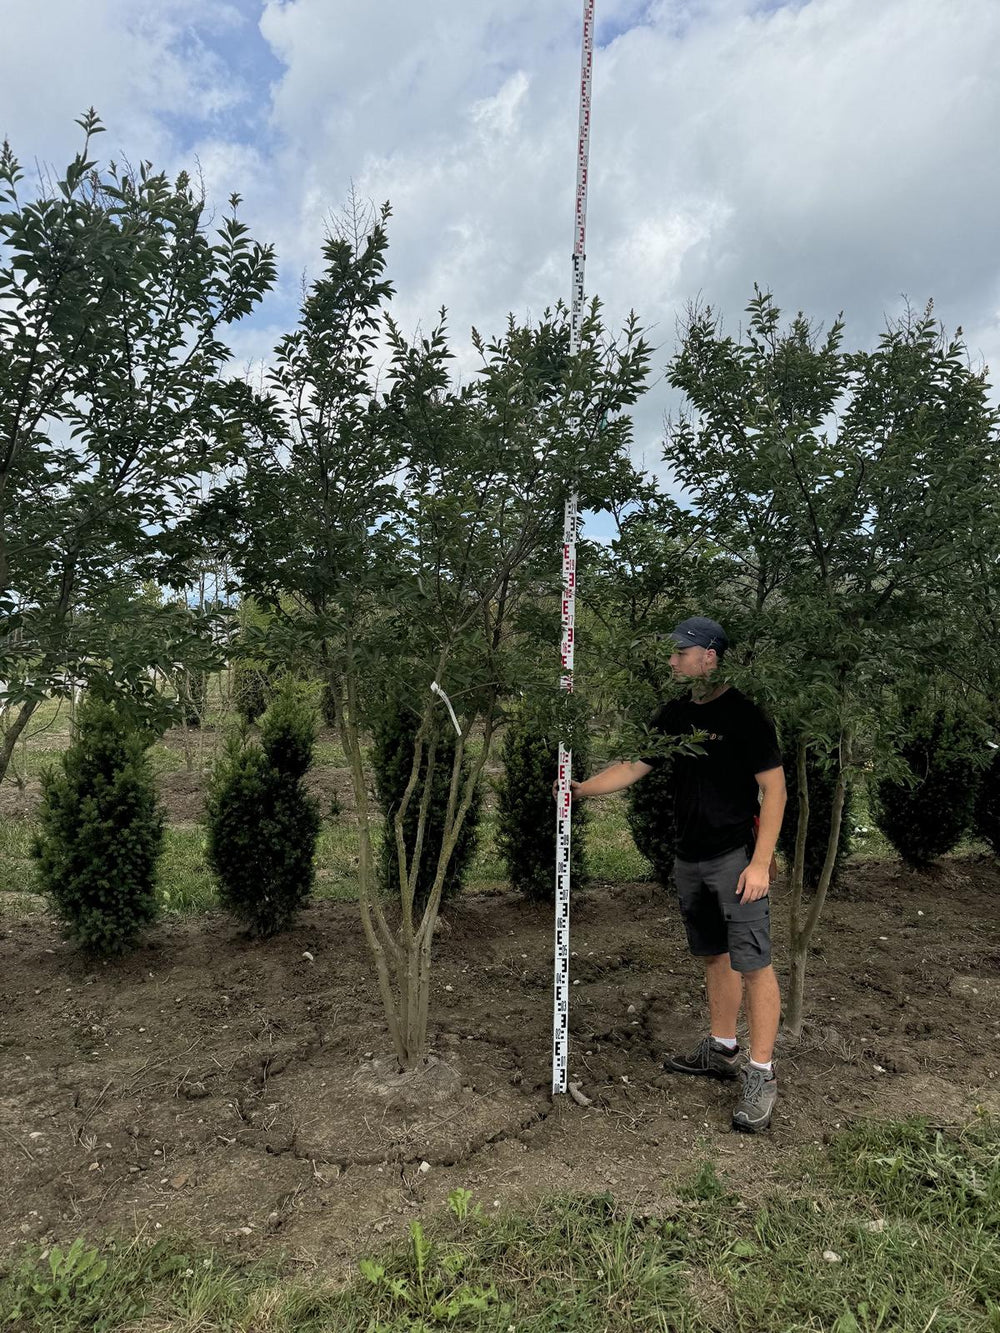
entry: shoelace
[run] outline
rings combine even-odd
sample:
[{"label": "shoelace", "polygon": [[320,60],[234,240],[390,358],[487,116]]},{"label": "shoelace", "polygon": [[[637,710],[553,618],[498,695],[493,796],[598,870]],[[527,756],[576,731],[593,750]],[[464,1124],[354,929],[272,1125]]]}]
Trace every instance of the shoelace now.
[{"label": "shoelace", "polygon": [[710,1064],[710,1059],[712,1046],[711,1037],[702,1038],[702,1040],[689,1057],[690,1063],[701,1068],[708,1068]]},{"label": "shoelace", "polygon": [[757,1101],[762,1096],[766,1077],[762,1071],[755,1069],[749,1068],[744,1070],[744,1078],[743,1099],[753,1102]]}]

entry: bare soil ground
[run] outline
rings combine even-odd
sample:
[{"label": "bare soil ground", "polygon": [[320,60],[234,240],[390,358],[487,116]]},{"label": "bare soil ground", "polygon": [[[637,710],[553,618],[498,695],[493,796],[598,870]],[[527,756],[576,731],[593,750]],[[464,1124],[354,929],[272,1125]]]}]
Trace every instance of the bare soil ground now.
[{"label": "bare soil ground", "polygon": [[[698,1039],[704,1030],[702,989],[669,894],[656,885],[594,886],[573,900],[572,1071],[592,1105],[550,1098],[551,915],[508,894],[469,896],[451,909],[437,942],[432,1028],[434,1051],[459,1073],[458,1091],[420,1101],[379,1098],[357,1077],[387,1046],[382,1012],[355,906],[323,902],[306,911],[294,932],[265,944],[249,943],[221,914],[162,924],[130,958],[102,965],[81,957],[44,916],[0,918],[0,1245],[118,1229],[179,1230],[250,1255],[273,1250],[336,1273],[422,1211],[436,1211],[458,1185],[490,1207],[560,1191],[605,1192],[654,1210],[684,1174],[708,1157],[725,1178],[748,1193],[810,1145],[852,1119],[925,1113],[945,1124],[967,1120],[978,1106],[1000,1111],[1000,869],[985,861],[947,861],[934,875],[913,875],[890,863],[851,864],[839,899],[830,902],[809,975],[809,1024],[801,1042],[779,1049],[780,1099],[772,1131],[756,1139],[730,1132],[733,1086],[662,1074],[662,1054]],[[775,889],[776,939],[786,934],[781,882]]]}]

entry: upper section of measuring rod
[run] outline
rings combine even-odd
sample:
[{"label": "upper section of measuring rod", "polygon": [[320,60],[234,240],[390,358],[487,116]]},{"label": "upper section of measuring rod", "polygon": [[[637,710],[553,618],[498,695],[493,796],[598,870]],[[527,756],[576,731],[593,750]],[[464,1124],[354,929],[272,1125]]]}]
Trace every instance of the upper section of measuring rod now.
[{"label": "upper section of measuring rod", "polygon": [[584,0],[583,36],[581,60],[580,102],[577,162],[576,201],[575,208],[571,303],[571,355],[579,351],[579,336],[584,294],[584,276],[588,187],[592,73],[593,68],[594,8],[595,0]]}]

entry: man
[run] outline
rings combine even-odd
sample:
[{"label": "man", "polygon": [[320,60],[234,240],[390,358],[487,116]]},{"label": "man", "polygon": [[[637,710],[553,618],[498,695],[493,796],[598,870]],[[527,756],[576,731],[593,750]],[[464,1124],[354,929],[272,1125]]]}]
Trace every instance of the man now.
[{"label": "man", "polygon": [[[673,1055],[663,1063],[669,1072],[740,1080],[740,1094],[733,1115],[733,1128],[757,1133],[769,1127],[778,1091],[772,1056],[780,1017],[780,993],[771,960],[769,901],[770,868],[787,798],[781,756],[773,725],[749,698],[719,679],[717,672],[729,642],[724,629],[714,620],[698,616],[682,621],[670,634],[674,649],[669,661],[675,678],[691,681],[690,697],[667,702],[658,709],[651,725],[668,737],[704,733],[701,756],[678,753],[673,758],[676,833],[675,880],[690,951],[704,960],[711,1030],[691,1054]],[[617,762],[585,781],[571,783],[573,797],[593,797],[624,789],[648,774],[662,760],[651,758]],[[749,1060],[742,1065],[737,1038],[737,1019],[745,993],[750,1037]]]}]

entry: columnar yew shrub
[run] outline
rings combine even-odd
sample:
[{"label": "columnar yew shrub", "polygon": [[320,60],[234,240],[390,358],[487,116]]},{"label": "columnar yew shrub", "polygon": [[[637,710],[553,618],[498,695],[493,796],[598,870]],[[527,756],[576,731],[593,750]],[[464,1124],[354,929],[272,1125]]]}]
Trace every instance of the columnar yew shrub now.
[{"label": "columnar yew shrub", "polygon": [[178,679],[178,687],[185,726],[196,728],[201,726],[206,709],[207,697],[207,676],[205,672],[195,671],[184,671]]},{"label": "columnar yew shrub", "polygon": [[164,817],[159,807],[146,751],[153,734],[138,729],[114,698],[88,694],[78,708],[74,738],[57,768],[43,773],[40,827],[33,847],[42,886],[71,936],[84,947],[98,954],[119,954],[130,946],[141,929],[155,919],[159,911],[154,877],[164,838]]},{"label": "columnar yew shrub", "polygon": [[[512,886],[526,897],[536,901],[554,901],[555,891],[556,845],[556,805],[553,798],[553,782],[557,774],[559,731],[552,723],[553,719],[532,707],[522,708],[507,726],[502,745],[503,776],[497,786],[498,846]],[[571,823],[571,877],[574,888],[582,887],[587,878],[585,833],[587,814],[584,801],[573,803]],[[589,757],[585,727],[577,725],[573,738],[572,777],[580,782],[587,776]]]},{"label": "columnar yew shrub", "polygon": [[951,706],[904,708],[901,719],[904,739],[898,747],[898,754],[912,775],[913,783],[885,779],[877,784],[877,823],[907,865],[922,869],[955,847],[972,822],[979,778],[973,759],[978,742],[967,720]]},{"label": "columnar yew shrub", "polygon": [[[394,822],[412,773],[418,717],[395,693],[388,698],[377,716],[373,733],[372,768],[384,819],[380,864],[380,882],[384,892],[399,893],[400,880],[398,850]],[[403,820],[403,833],[408,866],[414,853],[423,795],[430,775],[420,862],[414,896],[414,913],[423,914],[436,871],[442,844],[455,755],[456,736],[448,718],[437,719],[433,774],[428,773],[430,741],[423,748],[415,796],[408,803]],[[477,787],[442,884],[442,901],[453,899],[462,891],[477,844],[482,795]],[[462,765],[462,782],[468,777],[471,763],[466,758]]]},{"label": "columnar yew shrub", "polygon": [[213,775],[207,805],[207,859],[217,881],[220,902],[247,925],[252,936],[269,937],[287,928],[310,896],[314,880],[314,857],[320,826],[318,803],[306,791],[303,779],[311,764],[315,732],[315,712],[291,681],[284,683],[262,719],[260,743],[234,736]]},{"label": "columnar yew shrub", "polygon": [[672,764],[667,760],[653,768],[651,772],[627,789],[627,816],[629,827],[637,848],[650,861],[655,879],[667,886],[673,881],[673,864],[675,852],[675,831]]},{"label": "columnar yew shrub", "polygon": [[995,855],[1000,856],[1000,750],[994,752],[993,759],[981,776],[974,811],[974,828],[977,835],[989,844]]},{"label": "columnar yew shrub", "polygon": [[324,725],[330,728],[337,727],[336,696],[328,681],[324,682],[320,699],[320,712]]},{"label": "columnar yew shrub", "polygon": [[266,710],[274,695],[274,685],[266,668],[263,663],[248,659],[240,659],[234,664],[233,679],[233,702],[237,712],[248,725],[255,723]]}]

